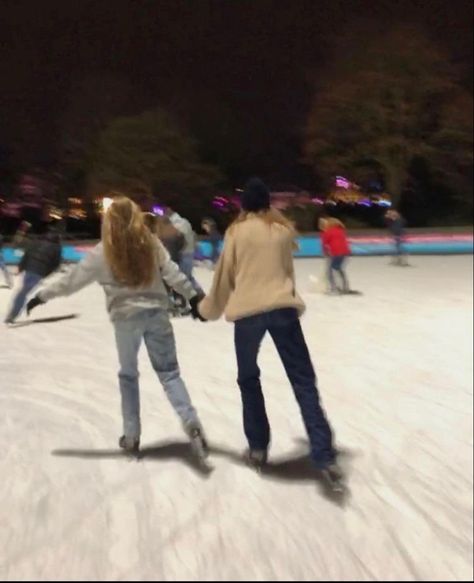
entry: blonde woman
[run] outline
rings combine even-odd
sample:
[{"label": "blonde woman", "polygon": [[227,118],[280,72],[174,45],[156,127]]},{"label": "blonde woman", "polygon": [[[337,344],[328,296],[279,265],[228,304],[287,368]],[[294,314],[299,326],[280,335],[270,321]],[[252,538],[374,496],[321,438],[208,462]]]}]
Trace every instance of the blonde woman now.
[{"label": "blonde woman", "polygon": [[244,429],[249,445],[247,460],[251,465],[260,469],[266,464],[270,442],[270,426],[267,416],[257,360],[262,341],[267,332],[272,336],[299,405],[310,443],[312,459],[325,481],[333,491],[344,492],[342,475],[336,463],[332,432],[320,402],[314,370],[299,319],[305,308],[304,302],[296,292],[293,256],[295,232],[290,222],[276,210],[270,208],[270,194],[264,183],[258,179],[251,179],[242,196],[242,213],[226,234],[223,253],[218,263],[210,293],[199,305],[200,314],[207,320],[216,320],[225,312],[227,319],[235,324],[235,345],[238,368],[238,382],[242,396]]},{"label": "blonde woman", "polygon": [[97,281],[105,291],[107,306],[114,328],[120,366],[119,383],[121,394],[124,433],[119,442],[120,447],[130,453],[138,454],[141,434],[138,359],[139,346],[144,341],[152,364],[171,404],[181,420],[195,452],[202,458],[207,456],[208,450],[202,427],[180,374],[176,353],[174,334],[167,311],[168,300],[164,282],[189,300],[196,315],[198,298],[190,283],[171,260],[164,247],[145,225],[142,213],[138,206],[128,198],[122,196],[115,198],[103,219],[102,240],[90,254],[58,280],[44,287],[28,305],[28,312],[40,304],[61,296],[68,296]]}]

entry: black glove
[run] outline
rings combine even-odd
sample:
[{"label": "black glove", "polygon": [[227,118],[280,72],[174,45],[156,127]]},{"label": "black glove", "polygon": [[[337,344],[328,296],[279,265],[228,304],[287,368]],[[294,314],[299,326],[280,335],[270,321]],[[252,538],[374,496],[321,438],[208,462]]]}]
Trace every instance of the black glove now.
[{"label": "black glove", "polygon": [[194,320],[198,319],[202,322],[206,322],[207,320],[201,316],[200,312],[199,314],[198,306],[203,297],[202,295],[197,295],[192,298],[189,301],[191,309],[191,314]]},{"label": "black glove", "polygon": [[32,299],[28,301],[26,309],[27,309],[27,315],[29,316],[31,311],[37,307],[39,305],[41,305],[45,303],[39,296],[40,295],[35,295]]}]

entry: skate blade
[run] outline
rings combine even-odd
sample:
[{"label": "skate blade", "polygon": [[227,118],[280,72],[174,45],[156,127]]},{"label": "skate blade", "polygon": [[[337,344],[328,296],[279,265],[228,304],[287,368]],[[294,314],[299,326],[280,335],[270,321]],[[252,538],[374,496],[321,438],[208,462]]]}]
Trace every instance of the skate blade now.
[{"label": "skate blade", "polygon": [[243,460],[244,464],[250,469],[256,473],[256,474],[261,475],[263,474],[267,465],[267,462],[259,463],[249,459],[246,456]]},{"label": "skate blade", "polygon": [[138,462],[142,460],[143,459],[143,455],[140,451],[136,452],[134,452],[122,450],[122,456],[130,462]]},{"label": "skate blade", "polygon": [[201,446],[195,447],[191,446],[192,455],[193,455],[194,462],[197,467],[202,474],[207,475],[211,474],[215,469],[213,465],[209,461],[209,450]]},{"label": "skate blade", "polygon": [[210,454],[209,448],[207,444],[203,439],[202,436],[197,436],[195,437],[191,437],[190,442],[191,448],[193,455],[198,461],[199,463],[203,463],[205,464]]},{"label": "skate blade", "polygon": [[347,485],[343,482],[335,482],[331,484],[328,484],[328,487],[331,492],[336,495],[345,495],[348,491],[348,489]]}]

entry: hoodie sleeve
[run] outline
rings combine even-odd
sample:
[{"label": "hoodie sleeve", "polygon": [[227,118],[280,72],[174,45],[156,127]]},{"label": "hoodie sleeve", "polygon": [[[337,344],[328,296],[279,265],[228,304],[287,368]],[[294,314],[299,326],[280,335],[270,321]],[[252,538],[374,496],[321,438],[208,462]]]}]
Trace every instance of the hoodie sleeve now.
[{"label": "hoodie sleeve", "polygon": [[168,252],[162,243],[157,238],[158,258],[159,265],[163,279],[171,288],[189,300],[197,294],[187,277],[182,273],[177,265],[172,261]]},{"label": "hoodie sleeve", "polygon": [[321,235],[321,239],[323,254],[326,256],[330,255],[329,240],[329,234],[327,230],[324,230]]},{"label": "hoodie sleeve", "polygon": [[97,280],[100,274],[100,270],[102,251],[99,245],[94,250],[62,276],[58,279],[45,286],[38,294],[41,300],[45,302],[54,299],[58,297],[69,296],[79,291]]},{"label": "hoodie sleeve", "polygon": [[205,320],[216,320],[220,318],[224,312],[232,292],[235,286],[235,241],[229,233],[225,238],[223,251],[217,264],[212,286],[210,292],[202,301],[199,305],[199,311]]}]

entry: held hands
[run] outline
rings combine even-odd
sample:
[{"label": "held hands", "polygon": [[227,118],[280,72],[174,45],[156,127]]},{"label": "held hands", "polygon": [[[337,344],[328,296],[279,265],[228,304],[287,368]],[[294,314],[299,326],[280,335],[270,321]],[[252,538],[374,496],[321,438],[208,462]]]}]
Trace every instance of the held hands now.
[{"label": "held hands", "polygon": [[194,320],[195,319],[199,320],[202,322],[206,322],[207,320],[201,316],[198,307],[204,296],[200,294],[198,294],[189,300],[190,305],[191,309],[191,314]]}]

